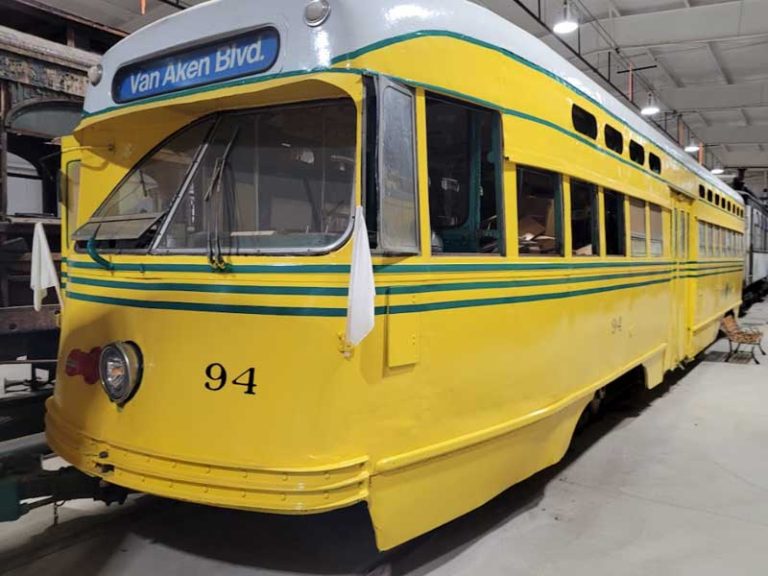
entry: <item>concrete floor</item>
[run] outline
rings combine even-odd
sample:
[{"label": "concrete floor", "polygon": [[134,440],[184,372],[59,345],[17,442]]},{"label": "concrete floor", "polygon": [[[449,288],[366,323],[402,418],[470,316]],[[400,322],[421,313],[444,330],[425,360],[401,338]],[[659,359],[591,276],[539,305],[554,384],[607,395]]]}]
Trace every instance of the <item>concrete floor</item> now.
[{"label": "concrete floor", "polygon": [[[317,517],[288,518],[213,509],[148,497],[138,497],[122,508],[106,509],[78,501],[60,509],[61,524],[52,528],[52,509],[39,509],[15,524],[0,525],[0,574],[20,575],[244,575],[310,574],[315,575],[542,575],[766,575],[768,564],[768,359],[761,365],[716,362],[724,345],[719,341],[701,363],[673,384],[665,384],[647,397],[622,404],[578,436],[565,461],[506,492],[483,507],[388,554],[377,554],[365,512],[361,507]],[[755,325],[768,325],[768,304],[757,304],[743,321]]]}]

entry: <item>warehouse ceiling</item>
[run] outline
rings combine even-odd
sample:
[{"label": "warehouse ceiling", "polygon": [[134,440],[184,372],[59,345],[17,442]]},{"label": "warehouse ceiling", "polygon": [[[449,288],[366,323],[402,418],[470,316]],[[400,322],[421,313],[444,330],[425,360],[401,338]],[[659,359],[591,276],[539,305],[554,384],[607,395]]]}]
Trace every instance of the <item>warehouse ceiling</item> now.
[{"label": "warehouse ceiling", "polygon": [[[635,69],[635,103],[644,105],[649,89],[658,97],[663,111],[654,119],[660,124],[667,123],[669,132],[678,134],[676,117],[679,113],[694,137],[705,143],[709,164],[719,163],[728,168],[751,168],[748,174],[750,187],[755,191],[768,187],[768,0],[570,0],[582,23],[579,32],[563,37],[592,66],[608,78],[626,95],[629,64]],[[50,6],[119,30],[131,32],[155,20],[178,11],[173,5],[191,6],[204,0],[146,0],[146,14],[141,14],[141,0],[21,0]],[[534,19],[540,8],[542,20],[551,27],[563,9],[562,0],[473,0],[487,7],[539,37],[583,70],[589,68]]]},{"label": "warehouse ceiling", "polygon": [[[635,70],[635,103],[644,105],[650,88],[658,99],[663,111],[654,119],[663,125],[666,117],[669,132],[678,135],[676,114],[681,114],[693,137],[705,143],[709,164],[720,163],[727,168],[748,168],[748,184],[754,192],[768,187],[768,0],[571,0],[582,24],[579,32],[563,37],[589,63],[607,77],[610,53],[611,82],[623,93],[627,92],[629,63]],[[534,15],[538,13],[539,0],[475,0],[538,36],[584,71],[589,68],[519,5],[524,4]],[[563,0],[541,0],[542,19],[551,28],[563,11]],[[688,130],[683,130],[684,140],[689,138]],[[617,48],[624,61],[617,61]]]}]

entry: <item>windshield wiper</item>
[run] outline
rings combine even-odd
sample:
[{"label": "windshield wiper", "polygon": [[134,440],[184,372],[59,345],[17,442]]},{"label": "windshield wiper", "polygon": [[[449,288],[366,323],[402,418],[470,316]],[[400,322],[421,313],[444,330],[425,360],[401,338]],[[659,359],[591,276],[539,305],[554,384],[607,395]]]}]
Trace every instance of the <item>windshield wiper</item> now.
[{"label": "windshield wiper", "polygon": [[[224,272],[228,270],[228,266],[224,260],[222,255],[219,225],[219,210],[213,210],[219,206],[214,203],[209,211],[210,219],[209,217],[208,226],[214,228],[207,233],[208,259],[213,271]],[[216,159],[210,184],[204,196],[204,202],[209,203],[214,197],[214,193],[220,189],[223,174],[236,140],[239,134],[240,129],[238,126],[233,133],[222,155]],[[220,200],[220,194],[216,194],[216,198]]]}]

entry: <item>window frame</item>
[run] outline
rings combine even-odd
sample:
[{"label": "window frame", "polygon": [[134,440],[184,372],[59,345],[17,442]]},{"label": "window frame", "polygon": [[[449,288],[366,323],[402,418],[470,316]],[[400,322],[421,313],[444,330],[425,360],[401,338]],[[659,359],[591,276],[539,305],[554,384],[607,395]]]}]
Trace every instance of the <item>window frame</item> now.
[{"label": "window frame", "polygon": [[[572,258],[589,258],[600,257],[602,254],[602,249],[600,235],[601,229],[600,206],[600,191],[598,185],[588,181],[573,177],[569,177],[568,182],[569,199],[568,206],[568,211],[570,231],[570,245],[566,251]],[[575,254],[574,236],[573,232],[574,214],[573,206],[574,188],[574,182],[591,189],[592,206],[592,210],[590,226],[592,239],[593,253],[586,255],[581,255]]]},{"label": "window frame", "polygon": [[629,145],[629,150],[630,160],[641,166],[645,166],[645,162],[647,154],[645,148],[640,144],[633,139],[631,139]]},{"label": "window frame", "polygon": [[[606,188],[602,188],[602,203],[601,226],[604,242],[604,246],[601,250],[601,255],[610,258],[628,258],[630,251],[628,247],[627,236],[628,227],[627,208],[627,195],[617,190]],[[615,197],[617,201],[619,220],[617,223],[616,228],[622,252],[618,254],[609,253],[608,250],[609,243],[608,238],[608,228],[606,195],[610,195]]]},{"label": "window frame", "polygon": [[[385,254],[392,255],[404,255],[415,256],[421,254],[421,219],[419,166],[418,155],[418,125],[416,109],[417,99],[413,88],[380,74],[376,79],[378,108],[377,113],[377,151],[378,215],[378,249]],[[385,92],[388,88],[410,99],[412,138],[412,159],[413,207],[415,234],[399,245],[386,235],[384,226],[386,213],[385,204],[388,197],[384,190],[381,176],[384,172],[385,164],[384,150],[385,146],[385,131],[387,127],[384,121],[388,117],[386,113]]]},{"label": "window frame", "polygon": [[[609,124],[605,124],[603,136],[606,147],[619,155],[623,155],[624,149],[624,134]],[[615,139],[616,139],[618,145],[614,147],[609,143]],[[610,131],[611,136],[608,135]]]},{"label": "window frame", "polygon": [[[577,132],[591,139],[596,140],[599,133],[599,127],[596,116],[587,110],[573,102],[571,109],[571,119],[573,127]],[[589,125],[587,130],[587,124]]]},{"label": "window frame", "polygon": [[[473,134],[479,124],[476,120],[478,112],[488,114],[492,119],[491,145],[495,156],[497,168],[495,174],[498,243],[498,249],[492,252],[454,252],[444,251],[436,253],[431,249],[432,257],[466,256],[471,257],[505,257],[508,253],[508,245],[505,206],[504,147],[504,136],[503,115],[497,110],[481,106],[434,91],[424,90],[424,124],[426,131],[424,138],[427,154],[426,170],[429,175],[429,119],[427,113],[428,100],[438,101],[442,103],[464,109],[468,111],[470,121],[469,134],[471,142],[466,145],[479,145],[481,154],[483,144],[479,134]],[[461,229],[472,217],[472,197],[468,198],[467,218],[461,223],[454,226],[437,229],[432,226],[429,190],[427,190],[427,202],[430,240],[433,233]],[[473,182],[482,179],[482,172],[477,166],[471,165],[470,170],[471,187],[477,184],[477,201],[479,210],[482,201],[481,182]],[[477,150],[470,150],[472,164],[478,161],[482,165],[482,159]]]},{"label": "window frame", "polygon": [[[564,176],[558,172],[530,165],[518,164],[515,171],[516,182],[515,201],[515,205],[517,216],[516,228],[517,236],[517,253],[519,258],[540,258],[561,259],[565,258],[566,242],[565,233]],[[555,176],[557,181],[557,186],[554,197],[555,237],[555,242],[556,252],[552,254],[528,253],[519,251],[520,241],[520,232],[519,228],[520,218],[520,195],[522,190],[521,186],[523,181],[522,174],[526,172],[531,172]]]},{"label": "window frame", "polygon": [[[628,201],[630,241],[630,256],[633,258],[646,258],[650,257],[649,218],[648,207],[648,202],[642,199],[628,195]],[[643,236],[644,252],[640,254],[635,253],[634,244],[634,240],[640,240],[638,233],[633,230],[632,222],[633,210],[633,205],[639,208],[642,204],[643,225]]]}]

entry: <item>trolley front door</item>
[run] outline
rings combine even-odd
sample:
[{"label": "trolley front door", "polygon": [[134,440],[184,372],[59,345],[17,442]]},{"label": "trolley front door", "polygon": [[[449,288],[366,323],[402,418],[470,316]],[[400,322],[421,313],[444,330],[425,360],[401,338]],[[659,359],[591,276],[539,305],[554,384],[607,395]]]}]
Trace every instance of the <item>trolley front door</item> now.
[{"label": "trolley front door", "polygon": [[692,282],[689,277],[691,246],[691,235],[690,231],[691,215],[691,201],[687,197],[674,193],[674,207],[672,213],[672,255],[674,263],[673,294],[673,323],[675,334],[672,339],[676,359],[681,362],[690,356],[692,347],[692,319],[691,298]]}]

